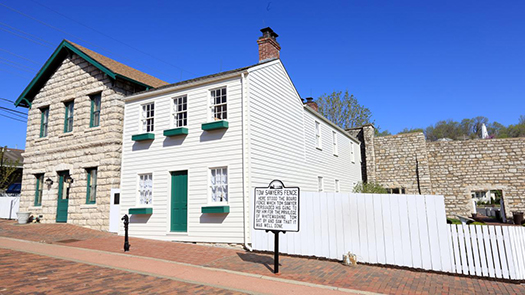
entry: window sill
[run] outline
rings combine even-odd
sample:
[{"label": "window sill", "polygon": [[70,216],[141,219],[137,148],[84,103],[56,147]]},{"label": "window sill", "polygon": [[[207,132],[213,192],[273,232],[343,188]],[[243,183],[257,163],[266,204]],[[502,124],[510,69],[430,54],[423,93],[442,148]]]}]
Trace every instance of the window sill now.
[{"label": "window sill", "polygon": [[338,157],[338,154],[333,154],[333,156]]},{"label": "window sill", "polygon": [[101,129],[101,127],[99,126],[95,127],[91,127],[83,131],[86,133],[94,132],[102,130]]},{"label": "window sill", "polygon": [[73,136],[74,132],[73,134],[73,131],[65,133],[59,135],[59,138],[61,138]]},{"label": "window sill", "polygon": [[152,214],[153,212],[153,208],[149,207],[144,207],[142,208],[129,208],[128,213],[134,215],[148,214]]},{"label": "window sill", "polygon": [[42,206],[41,205],[39,206],[31,206],[29,207],[29,211],[36,210],[42,210]]},{"label": "window sill", "polygon": [[36,143],[45,141],[49,139],[49,135],[45,137],[38,137],[35,141]]},{"label": "window sill", "polygon": [[170,232],[172,231],[168,232],[167,231],[166,236],[188,236],[188,232]]},{"label": "window sill", "polygon": [[322,148],[320,147],[316,147],[316,149],[322,151]]},{"label": "window sill", "polygon": [[155,134],[153,133],[144,133],[140,134],[132,135],[132,140],[135,141],[143,141],[154,140],[155,136]]},{"label": "window sill", "polygon": [[184,135],[188,135],[189,133],[188,128],[184,127],[177,127],[179,128],[175,128],[166,130],[163,131],[163,135],[167,137],[173,136]]},{"label": "window sill", "polygon": [[201,213],[230,213],[230,206],[228,205],[220,205],[218,206],[207,206],[201,207]]},{"label": "window sill", "polygon": [[227,129],[229,128],[229,124],[228,121],[222,120],[218,121],[206,123],[203,123],[201,126],[202,130],[207,131],[223,129]]},{"label": "window sill", "polygon": [[96,209],[97,207],[97,205],[95,204],[82,204],[84,205],[80,205],[80,209]]}]

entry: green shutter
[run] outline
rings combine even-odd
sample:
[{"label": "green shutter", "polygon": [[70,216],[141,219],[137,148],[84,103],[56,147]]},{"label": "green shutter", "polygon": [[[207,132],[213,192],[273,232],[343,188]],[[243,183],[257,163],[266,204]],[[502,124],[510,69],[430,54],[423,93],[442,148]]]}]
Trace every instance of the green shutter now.
[{"label": "green shutter", "polygon": [[[92,168],[94,169],[85,170],[87,171],[87,189],[86,200],[86,204],[95,204],[96,202],[96,175],[97,171],[96,168]],[[93,200],[90,200],[90,196],[92,188],[93,185],[94,195],[94,196]],[[94,175],[94,177],[92,177],[92,172]]]},{"label": "green shutter", "polygon": [[68,117],[69,107],[69,103],[66,103],[65,106],[65,112],[64,129],[64,133],[69,132],[67,131],[68,129]]},{"label": "green shutter", "polygon": [[40,134],[41,139],[43,136],[43,131],[44,117],[45,111],[43,110],[41,114],[41,119]]},{"label": "green shutter", "polygon": [[93,124],[94,122],[94,105],[95,101],[93,97],[91,97],[91,103],[90,120],[90,127],[97,127]]}]

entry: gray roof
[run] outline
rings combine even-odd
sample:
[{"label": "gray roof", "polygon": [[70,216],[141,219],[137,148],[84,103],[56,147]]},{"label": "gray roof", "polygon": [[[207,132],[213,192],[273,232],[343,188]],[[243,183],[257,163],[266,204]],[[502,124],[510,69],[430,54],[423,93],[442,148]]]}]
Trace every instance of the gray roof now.
[{"label": "gray roof", "polygon": [[[17,169],[18,168],[22,168],[23,164],[23,160],[22,153],[24,153],[24,150],[18,149],[9,148],[5,148],[4,157],[4,161],[7,160],[14,163],[17,161],[18,161]],[[4,147],[1,148],[4,149]]]}]

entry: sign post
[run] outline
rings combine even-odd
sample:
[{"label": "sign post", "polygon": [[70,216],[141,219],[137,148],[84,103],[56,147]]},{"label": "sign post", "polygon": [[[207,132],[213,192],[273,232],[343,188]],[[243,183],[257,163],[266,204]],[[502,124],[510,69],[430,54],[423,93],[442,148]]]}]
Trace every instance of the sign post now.
[{"label": "sign post", "polygon": [[274,233],[274,273],[279,273],[279,232],[285,233],[289,231],[292,232],[299,232],[299,203],[300,191],[299,187],[285,187],[282,181],[275,180],[270,183],[268,187],[260,188],[255,188],[254,215],[254,230],[263,230]]}]

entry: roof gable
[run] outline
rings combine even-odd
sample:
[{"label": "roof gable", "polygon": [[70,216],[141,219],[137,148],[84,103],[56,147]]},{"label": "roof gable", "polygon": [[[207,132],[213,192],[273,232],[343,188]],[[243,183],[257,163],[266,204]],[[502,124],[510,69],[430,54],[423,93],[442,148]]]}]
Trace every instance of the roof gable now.
[{"label": "roof gable", "polygon": [[40,90],[70,52],[75,53],[113,79],[120,78],[141,86],[145,87],[146,89],[150,88],[159,87],[168,84],[168,83],[118,62],[104,56],[67,40],[63,40],[51,56],[18,98],[15,103],[15,106],[30,107],[34,97]]}]

